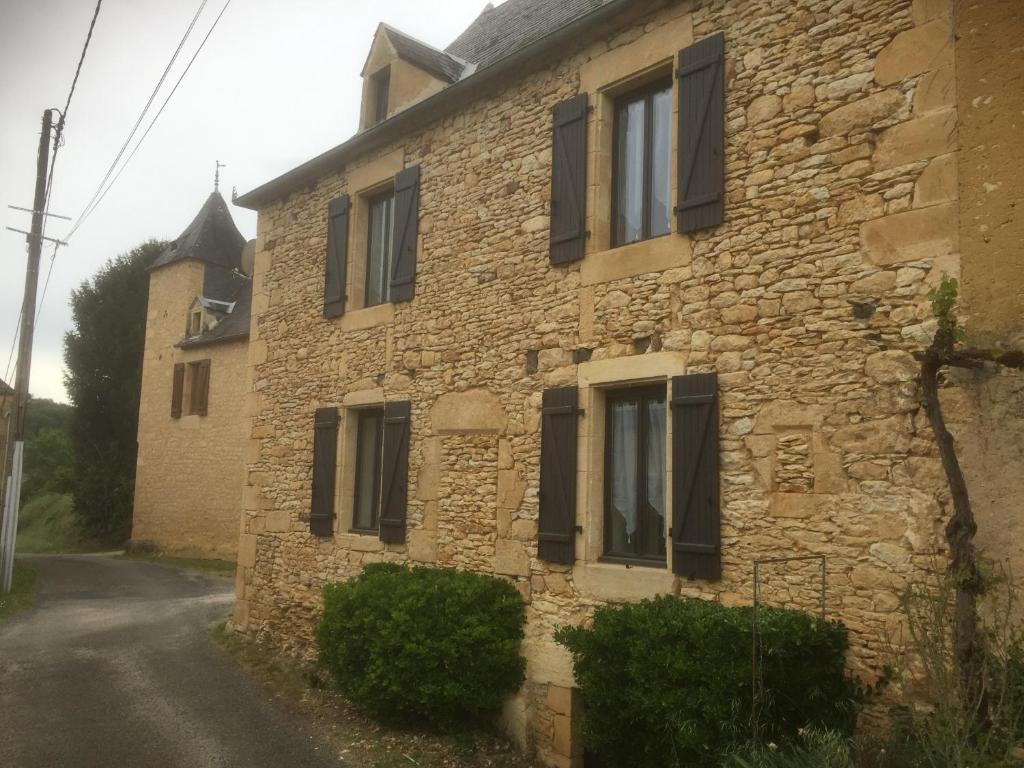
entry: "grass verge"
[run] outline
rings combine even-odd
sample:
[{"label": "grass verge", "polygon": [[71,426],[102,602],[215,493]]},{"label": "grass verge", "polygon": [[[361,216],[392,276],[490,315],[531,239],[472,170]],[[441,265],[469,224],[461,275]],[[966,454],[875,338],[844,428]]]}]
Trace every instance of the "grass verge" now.
[{"label": "grass verge", "polygon": [[446,735],[414,730],[400,730],[384,727],[363,715],[335,689],[323,680],[314,668],[280,652],[268,643],[259,642],[249,635],[228,630],[223,623],[211,630],[214,641],[287,706],[319,730],[351,768],[533,768],[534,764],[524,758],[504,739],[494,733],[474,732]]},{"label": "grass verge", "polygon": [[8,594],[0,596],[0,621],[8,618],[20,611],[31,606],[33,602],[37,585],[37,571],[30,565],[22,561],[15,560],[13,568],[12,585],[12,591]]},{"label": "grass verge", "polygon": [[115,556],[123,558],[159,563],[167,565],[183,570],[203,574],[201,575],[227,578],[234,578],[236,570],[236,562],[195,557],[173,556],[150,550],[130,550]]},{"label": "grass verge", "polygon": [[44,493],[26,501],[19,510],[18,530],[16,548],[18,552],[39,554],[65,552],[64,553],[97,551],[103,548],[83,535],[72,508],[73,502],[70,494]]}]

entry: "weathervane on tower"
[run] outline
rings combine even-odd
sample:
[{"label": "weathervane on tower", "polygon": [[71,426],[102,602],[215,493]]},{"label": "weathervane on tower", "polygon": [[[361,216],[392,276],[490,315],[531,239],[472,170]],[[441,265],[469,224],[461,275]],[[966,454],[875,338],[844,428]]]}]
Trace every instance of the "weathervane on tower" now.
[{"label": "weathervane on tower", "polygon": [[218,159],[214,162],[216,163],[215,173],[214,190],[215,192],[219,191],[219,172],[221,168],[226,167],[226,164],[221,163]]}]

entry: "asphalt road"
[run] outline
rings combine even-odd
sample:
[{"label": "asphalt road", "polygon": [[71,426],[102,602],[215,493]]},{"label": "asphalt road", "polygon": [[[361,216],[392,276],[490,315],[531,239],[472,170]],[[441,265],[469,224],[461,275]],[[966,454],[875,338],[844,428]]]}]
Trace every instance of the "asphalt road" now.
[{"label": "asphalt road", "polygon": [[153,768],[341,766],[330,746],[254,681],[208,638],[211,624],[228,616],[232,598],[232,583],[189,574],[158,564],[93,556],[41,556],[27,558],[40,572],[36,607],[0,623],[0,766],[15,768]]}]

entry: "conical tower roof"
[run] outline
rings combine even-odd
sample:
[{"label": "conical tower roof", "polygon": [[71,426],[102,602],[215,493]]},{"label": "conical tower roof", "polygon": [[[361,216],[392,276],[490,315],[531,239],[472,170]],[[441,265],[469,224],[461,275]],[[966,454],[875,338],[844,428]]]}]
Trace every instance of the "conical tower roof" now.
[{"label": "conical tower roof", "polygon": [[191,259],[223,268],[230,271],[241,267],[241,253],[246,241],[233,221],[225,201],[218,191],[213,191],[186,230],[153,262],[152,270],[174,263]]}]

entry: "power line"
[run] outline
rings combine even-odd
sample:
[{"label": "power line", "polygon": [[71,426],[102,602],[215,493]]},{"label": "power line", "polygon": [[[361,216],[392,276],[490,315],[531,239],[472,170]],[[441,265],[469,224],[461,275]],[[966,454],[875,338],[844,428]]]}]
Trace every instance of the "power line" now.
[{"label": "power line", "polygon": [[17,342],[20,335],[20,330],[21,322],[24,311],[24,303],[22,303],[15,329],[15,333],[12,342],[10,351],[3,378],[4,382],[9,382],[9,376],[14,356],[14,352],[17,346]]},{"label": "power line", "polygon": [[84,213],[68,235],[68,239],[99,205],[130,163],[161,115],[208,40],[230,4],[232,0],[227,0],[216,18],[169,94],[124,163],[91,208]]},{"label": "power line", "polygon": [[[46,195],[46,204],[44,209],[43,230],[44,235],[49,212],[53,186],[53,178],[59,150],[62,144],[63,131],[65,126],[71,103],[91,40],[102,4],[102,0],[98,0],[88,28],[86,37],[67,96],[64,109],[60,112],[60,116],[56,128],[54,140],[54,148],[47,180]],[[37,307],[36,316],[37,322],[44,301],[52,272],[59,245],[55,243],[51,254],[46,277]]]},{"label": "power line", "polygon": [[97,4],[89,27],[83,48],[72,82],[61,117],[58,123],[57,133],[59,137],[66,118],[75,89],[90,42],[99,12],[102,4],[102,0],[97,0]]},{"label": "power line", "polygon": [[174,63],[179,55],[208,1],[202,0],[199,7],[170,59],[129,134],[111,164],[97,189],[67,236],[64,240],[69,240],[98,202],[104,187],[107,183],[131,141],[134,137]]}]

